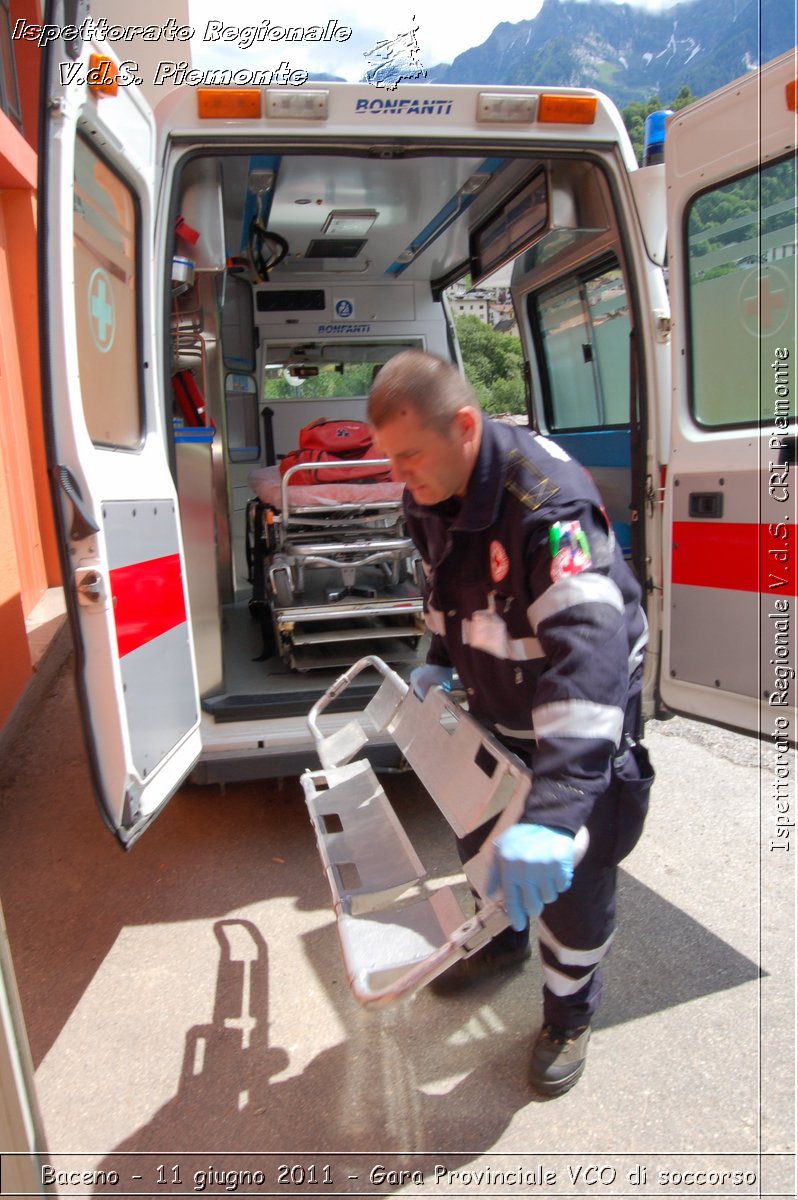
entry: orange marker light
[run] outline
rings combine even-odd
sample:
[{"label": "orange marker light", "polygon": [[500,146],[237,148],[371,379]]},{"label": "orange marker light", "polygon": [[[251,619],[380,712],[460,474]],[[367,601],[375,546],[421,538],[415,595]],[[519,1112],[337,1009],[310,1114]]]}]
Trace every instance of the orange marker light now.
[{"label": "orange marker light", "polygon": [[258,119],[261,115],[261,91],[257,88],[225,88],[199,88],[197,92],[198,117],[209,119],[226,119],[230,118],[247,119]]},{"label": "orange marker light", "polygon": [[798,80],[794,80],[786,85],[786,92],[787,106],[789,110],[794,112],[798,111]]},{"label": "orange marker light", "polygon": [[90,57],[89,67],[86,78],[87,85],[89,89],[101,95],[112,96],[117,95],[119,84],[119,70],[116,63],[108,57],[93,53]]},{"label": "orange marker light", "polygon": [[544,94],[540,96],[538,110],[538,122],[543,123],[568,124],[582,124],[589,125],[595,122],[598,104],[597,98],[589,96],[564,96]]}]

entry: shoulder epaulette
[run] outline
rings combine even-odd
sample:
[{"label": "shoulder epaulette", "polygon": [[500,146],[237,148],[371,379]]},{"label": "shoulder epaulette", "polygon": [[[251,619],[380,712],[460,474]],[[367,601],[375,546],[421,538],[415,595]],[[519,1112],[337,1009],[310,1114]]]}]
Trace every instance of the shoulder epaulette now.
[{"label": "shoulder epaulette", "polygon": [[508,468],[504,487],[523,504],[532,511],[536,511],[547,501],[559,492],[559,486],[555,484],[529,459],[514,447],[508,454]]}]

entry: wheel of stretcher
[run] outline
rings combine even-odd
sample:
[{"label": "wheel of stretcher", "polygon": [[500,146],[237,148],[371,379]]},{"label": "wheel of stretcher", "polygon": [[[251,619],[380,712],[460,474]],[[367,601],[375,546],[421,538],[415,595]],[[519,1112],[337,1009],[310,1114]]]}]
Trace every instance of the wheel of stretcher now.
[{"label": "wheel of stretcher", "polygon": [[276,603],[281,607],[285,607],[290,606],[293,602],[293,590],[291,584],[289,572],[286,570],[276,570],[271,573],[271,581]]}]

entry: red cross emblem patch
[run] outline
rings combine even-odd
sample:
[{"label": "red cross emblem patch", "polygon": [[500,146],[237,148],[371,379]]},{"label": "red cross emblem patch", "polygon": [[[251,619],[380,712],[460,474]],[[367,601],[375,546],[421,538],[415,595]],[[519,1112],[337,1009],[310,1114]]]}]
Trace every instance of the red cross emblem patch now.
[{"label": "red cross emblem patch", "polygon": [[495,540],[491,543],[490,550],[490,563],[491,577],[494,583],[500,583],[508,574],[510,565],[508,555],[501,543]]}]

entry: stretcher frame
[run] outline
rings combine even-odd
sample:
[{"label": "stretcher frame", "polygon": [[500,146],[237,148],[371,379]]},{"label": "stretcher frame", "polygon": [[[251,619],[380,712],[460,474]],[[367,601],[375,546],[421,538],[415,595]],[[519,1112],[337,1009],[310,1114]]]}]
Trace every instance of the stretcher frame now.
[{"label": "stretcher frame", "polygon": [[[282,657],[299,670],[308,666],[307,660],[300,662],[297,648],[318,646],[332,642],[373,641],[409,642],[413,650],[424,632],[420,559],[405,530],[401,500],[358,500],[339,503],[334,508],[293,503],[290,492],[291,477],[310,468],[302,462],[288,469],[281,479],[281,509],[270,526],[274,541],[269,550],[269,564],[266,572],[268,597],[276,638]],[[344,467],[364,470],[388,464],[386,459],[363,459],[344,463],[334,461],[313,463],[312,472],[331,473]],[[383,587],[395,593],[387,595],[361,574],[365,568],[377,568]],[[326,573],[314,594],[306,594],[308,573],[321,570]],[[254,530],[253,537],[263,536],[262,530]]]},{"label": "stretcher frame", "polygon": [[[531,783],[529,771],[441,688],[432,688],[422,701],[384,661],[371,655],[361,659],[337,679],[313,707],[307,718],[323,769],[303,772],[301,783],[336,912],[338,934],[350,987],[356,999],[366,1007],[387,1006],[416,992],[457,961],[474,953],[510,924],[502,903],[487,896],[493,838],[520,818]],[[430,888],[425,870],[367,759],[352,761],[373,735],[388,732],[458,837],[464,836],[494,817],[496,822],[477,854],[462,866],[476,901],[476,914],[468,917],[450,885]],[[319,721],[325,709],[367,667],[379,671],[383,681],[362,714],[328,735],[323,732]],[[586,835],[579,831],[578,853]]]}]

